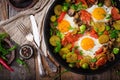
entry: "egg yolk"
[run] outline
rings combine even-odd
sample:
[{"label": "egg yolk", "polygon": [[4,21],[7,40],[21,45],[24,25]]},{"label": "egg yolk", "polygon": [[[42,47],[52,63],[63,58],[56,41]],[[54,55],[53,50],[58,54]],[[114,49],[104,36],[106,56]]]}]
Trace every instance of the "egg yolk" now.
[{"label": "egg yolk", "polygon": [[106,12],[103,8],[99,7],[97,8],[95,8],[92,13],[92,16],[97,20],[101,20],[105,18],[106,14]]},{"label": "egg yolk", "polygon": [[85,50],[89,50],[93,48],[94,46],[94,41],[90,38],[86,38],[82,39],[81,43],[81,47]]},{"label": "egg yolk", "polygon": [[70,28],[70,23],[66,20],[62,20],[58,25],[58,29],[59,31],[65,33],[63,32],[68,32]]}]

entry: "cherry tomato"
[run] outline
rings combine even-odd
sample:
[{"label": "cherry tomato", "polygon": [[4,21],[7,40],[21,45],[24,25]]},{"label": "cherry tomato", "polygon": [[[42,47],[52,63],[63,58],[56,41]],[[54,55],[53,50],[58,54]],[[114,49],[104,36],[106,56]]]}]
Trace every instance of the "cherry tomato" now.
[{"label": "cherry tomato", "polygon": [[120,16],[119,11],[117,8],[113,7],[111,11],[112,17],[114,20],[120,20]]},{"label": "cherry tomato", "polygon": [[105,64],[106,64],[107,60],[107,58],[106,57],[102,57],[99,59],[98,60],[96,63],[97,66],[101,66]]},{"label": "cherry tomato", "polygon": [[66,13],[67,12],[62,12],[59,17],[57,21],[58,21],[59,24],[63,19]]},{"label": "cherry tomato", "polygon": [[81,19],[85,24],[89,24],[91,19],[91,14],[85,10],[81,10],[80,13],[80,17]]},{"label": "cherry tomato", "polygon": [[102,47],[98,49],[99,50],[94,53],[97,55],[103,52],[103,47]]},{"label": "cherry tomato", "polygon": [[69,43],[75,44],[73,43],[78,40],[78,38],[82,36],[81,34],[76,34],[68,33],[62,41],[62,45],[66,46],[65,45]]}]

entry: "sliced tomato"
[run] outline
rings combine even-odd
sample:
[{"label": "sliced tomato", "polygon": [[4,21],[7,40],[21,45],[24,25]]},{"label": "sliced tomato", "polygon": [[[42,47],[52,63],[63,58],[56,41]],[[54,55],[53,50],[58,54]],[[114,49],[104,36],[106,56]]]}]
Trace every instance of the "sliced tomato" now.
[{"label": "sliced tomato", "polygon": [[107,35],[110,33],[108,31],[104,31],[104,34]]},{"label": "sliced tomato", "polygon": [[97,55],[103,52],[103,47],[102,47],[98,49],[99,50],[94,53]]},{"label": "sliced tomato", "polygon": [[107,58],[106,57],[102,57],[96,62],[96,66],[101,66],[105,64],[106,64],[107,60]]},{"label": "sliced tomato", "polygon": [[67,12],[62,12],[59,17],[57,21],[58,21],[59,24],[63,19],[66,13]]},{"label": "sliced tomato", "polygon": [[120,20],[120,16],[119,11],[116,7],[113,7],[111,11],[112,17],[114,20]]},{"label": "sliced tomato", "polygon": [[87,5],[87,4],[86,0],[75,0],[76,3],[80,3],[80,1],[83,5]]},{"label": "sliced tomato", "polygon": [[79,60],[83,59],[83,56],[79,55],[77,55],[77,59]]},{"label": "sliced tomato", "polygon": [[88,0],[90,1],[88,2],[95,3],[95,0]]},{"label": "sliced tomato", "polygon": [[64,38],[62,41],[62,45],[64,45],[64,46],[69,43],[73,43],[72,44],[76,41],[79,40],[77,39],[83,35],[81,34],[76,34],[68,33]]},{"label": "sliced tomato", "polygon": [[90,32],[90,36],[96,38],[97,40],[98,36],[95,30],[93,28]]},{"label": "sliced tomato", "polygon": [[80,18],[83,22],[85,24],[89,24],[91,20],[91,14],[85,10],[81,10],[80,13]]}]

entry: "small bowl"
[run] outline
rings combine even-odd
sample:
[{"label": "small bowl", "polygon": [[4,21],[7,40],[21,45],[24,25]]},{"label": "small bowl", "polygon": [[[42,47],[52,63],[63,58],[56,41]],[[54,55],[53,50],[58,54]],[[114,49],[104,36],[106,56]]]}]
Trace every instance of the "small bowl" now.
[{"label": "small bowl", "polygon": [[32,7],[40,0],[8,0],[8,3],[16,9],[19,10],[24,10]]},{"label": "small bowl", "polygon": [[32,46],[31,46],[28,44],[24,44],[24,45],[20,47],[19,52],[20,55],[23,59],[27,59],[31,58],[33,54],[33,50]]}]

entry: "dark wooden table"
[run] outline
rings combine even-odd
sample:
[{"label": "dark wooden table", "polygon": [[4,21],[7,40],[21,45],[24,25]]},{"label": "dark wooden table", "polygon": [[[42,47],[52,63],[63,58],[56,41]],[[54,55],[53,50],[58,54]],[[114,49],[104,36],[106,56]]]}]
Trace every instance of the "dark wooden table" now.
[{"label": "dark wooden table", "polygon": [[[16,61],[14,60],[12,64],[11,65],[12,68],[14,68],[15,72],[12,72],[12,73],[3,68],[0,72],[0,80],[54,80],[54,79],[57,75],[65,70],[64,68],[58,65],[58,72],[54,73],[47,72],[49,73],[43,78],[40,77],[40,78],[35,75],[37,75],[36,71],[35,60],[34,55],[31,59],[24,61],[27,63],[30,70],[30,72],[27,71],[25,67],[16,63]],[[105,72],[101,74],[91,75],[83,75],[77,74],[70,72],[66,72],[63,74],[59,76],[60,77],[55,79],[58,80],[120,80],[120,64],[117,64],[116,66]],[[15,9],[7,3],[7,0],[0,0],[0,21],[8,19],[11,17],[12,17],[19,13],[21,11],[19,11]],[[16,51],[16,58],[20,56],[19,55]]]}]

